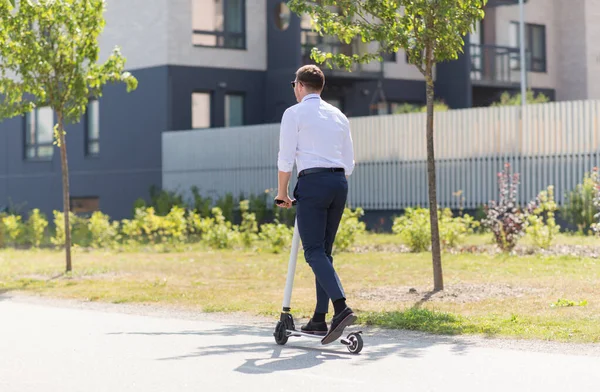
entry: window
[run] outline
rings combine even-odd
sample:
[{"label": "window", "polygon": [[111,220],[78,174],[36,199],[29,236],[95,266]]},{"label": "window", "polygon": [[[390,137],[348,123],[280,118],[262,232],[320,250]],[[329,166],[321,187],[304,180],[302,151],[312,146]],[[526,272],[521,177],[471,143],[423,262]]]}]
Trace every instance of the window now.
[{"label": "window", "polygon": [[[545,25],[525,24],[525,49],[527,53],[526,57],[527,61],[527,70],[533,72],[547,72],[546,55],[546,32]],[[512,21],[510,28],[510,44],[512,47],[519,48],[520,36],[520,26],[519,22]],[[520,69],[519,63],[518,62],[513,62],[515,69]]]},{"label": "window", "polygon": [[192,16],[193,32],[192,41],[193,45],[237,49],[245,49],[246,42],[245,31],[245,0],[192,0]]},{"label": "window", "polygon": [[86,149],[86,155],[91,156],[95,156],[99,155],[100,150],[99,137],[99,102],[96,100],[89,101],[89,102],[86,114],[86,131],[85,135]]},{"label": "window", "polygon": [[31,160],[51,160],[52,158],[54,149],[53,144],[53,139],[54,117],[51,107],[42,107],[26,114],[25,125],[26,123],[25,136],[25,158]]},{"label": "window", "polygon": [[92,213],[100,210],[99,205],[99,199],[96,195],[91,197],[70,197],[70,209],[73,213],[78,214],[81,216],[91,216]]},{"label": "window", "polygon": [[239,94],[227,94],[225,97],[225,127],[231,127],[240,126],[244,125],[244,96]]},{"label": "window", "polygon": [[192,94],[192,128],[211,128],[211,94],[206,92],[198,92]]},{"label": "window", "polygon": [[395,52],[392,53],[386,52],[381,54],[384,62],[389,62],[396,63],[397,61],[397,53]]}]

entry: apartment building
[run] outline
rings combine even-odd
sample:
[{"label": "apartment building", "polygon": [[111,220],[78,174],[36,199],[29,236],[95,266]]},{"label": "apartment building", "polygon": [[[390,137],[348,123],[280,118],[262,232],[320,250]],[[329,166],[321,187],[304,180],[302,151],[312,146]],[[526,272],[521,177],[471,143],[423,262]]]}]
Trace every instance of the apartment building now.
[{"label": "apartment building", "polygon": [[[106,29],[101,36],[101,60],[106,59],[114,45],[119,45],[127,59],[127,68],[140,80],[136,92],[127,93],[124,86],[108,85],[100,101],[92,102],[82,123],[69,126],[67,140],[71,173],[72,209],[78,213],[101,209],[116,218],[131,216],[133,200],[147,196],[150,185],[161,186],[161,135],[163,131],[237,126],[278,122],[284,110],[295,103],[290,83],[298,66],[311,62],[308,55],[313,45],[329,51],[353,54],[368,49],[357,42],[346,45],[311,32],[309,19],[293,15],[282,0],[107,0]],[[600,14],[600,0],[528,0],[526,4],[526,37],[528,85],[554,99],[575,99],[598,98],[600,90],[595,71],[600,61],[600,27],[594,22]],[[436,69],[436,95],[454,108],[489,105],[504,91],[519,91],[518,0],[489,0],[485,18],[474,34],[466,38],[465,50],[458,60],[439,64]],[[26,116],[0,122],[0,206],[20,207],[24,212],[38,206],[47,214],[62,207],[59,152],[52,144],[53,112],[47,108],[40,108]],[[357,66],[350,72],[326,69],[327,86],[323,96],[351,117],[390,113],[403,103],[423,104],[426,100],[424,79],[414,66],[407,63],[405,54],[400,52],[386,57],[384,62]]]}]

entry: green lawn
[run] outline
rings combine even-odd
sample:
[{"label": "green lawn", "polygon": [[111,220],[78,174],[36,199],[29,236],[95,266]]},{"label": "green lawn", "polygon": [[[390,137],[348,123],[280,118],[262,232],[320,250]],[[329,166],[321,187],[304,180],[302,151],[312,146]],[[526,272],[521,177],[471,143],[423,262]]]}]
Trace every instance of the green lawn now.
[{"label": "green lawn", "polygon": [[[359,312],[361,323],[450,334],[470,333],[567,341],[600,342],[600,267],[597,259],[566,256],[556,257],[473,254],[443,255],[445,291],[431,296],[432,272],[430,254],[372,252],[368,253],[341,253],[334,258],[347,294],[349,304]],[[49,296],[118,303],[150,303],[168,306],[180,306],[205,312],[240,311],[277,317],[280,310],[286,274],[288,254],[272,255],[259,249],[219,251],[195,246],[176,254],[140,251],[122,253],[78,250],[74,253],[73,274],[65,277],[63,254],[56,251],[41,250],[35,251],[0,250],[0,292],[15,290]],[[314,277],[301,256],[297,268],[292,304],[294,317],[309,317],[314,305]],[[360,238],[359,243],[396,243],[392,235],[369,235]],[[592,244],[588,238],[561,236],[559,243]],[[489,242],[489,236],[471,236],[468,243],[479,244]],[[550,306],[561,298],[568,301],[563,304],[583,306]],[[412,287],[417,293],[408,293]]]}]

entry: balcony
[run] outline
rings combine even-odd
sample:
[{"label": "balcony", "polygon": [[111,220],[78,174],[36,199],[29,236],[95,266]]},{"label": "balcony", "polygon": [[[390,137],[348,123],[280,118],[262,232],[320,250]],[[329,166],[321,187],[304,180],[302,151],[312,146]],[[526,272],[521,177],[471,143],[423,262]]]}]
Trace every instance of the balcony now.
[{"label": "balcony", "polygon": [[502,46],[488,45],[470,44],[471,70],[471,78],[473,85],[493,86],[504,87],[511,87],[520,84],[520,52],[518,48]]},{"label": "balcony", "polygon": [[[316,64],[309,56],[313,47],[317,47],[320,51],[336,54],[343,54],[350,56],[366,52],[360,48],[366,46],[359,40],[354,40],[349,44],[342,43],[335,37],[324,37],[313,31],[308,29],[302,29],[301,36],[302,64]],[[383,75],[383,69],[382,64],[373,62],[369,64],[352,64],[350,71],[336,68],[330,69],[325,66],[322,68],[325,75],[336,77],[373,80],[371,79],[377,79]]]}]

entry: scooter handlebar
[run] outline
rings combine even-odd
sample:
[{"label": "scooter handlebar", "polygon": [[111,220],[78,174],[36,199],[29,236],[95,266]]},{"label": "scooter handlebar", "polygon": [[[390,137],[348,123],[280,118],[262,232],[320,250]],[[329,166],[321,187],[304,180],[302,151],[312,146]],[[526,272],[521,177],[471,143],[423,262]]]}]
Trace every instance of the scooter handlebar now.
[{"label": "scooter handlebar", "polygon": [[[284,203],[284,201],[279,199],[275,199],[275,204],[279,205]],[[292,201],[292,206],[295,206],[297,203],[297,201],[295,200]]]}]

